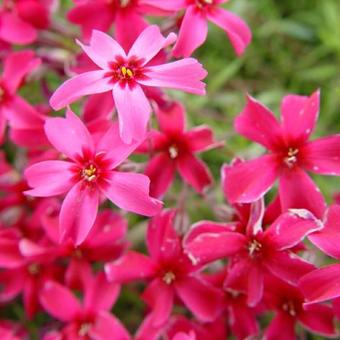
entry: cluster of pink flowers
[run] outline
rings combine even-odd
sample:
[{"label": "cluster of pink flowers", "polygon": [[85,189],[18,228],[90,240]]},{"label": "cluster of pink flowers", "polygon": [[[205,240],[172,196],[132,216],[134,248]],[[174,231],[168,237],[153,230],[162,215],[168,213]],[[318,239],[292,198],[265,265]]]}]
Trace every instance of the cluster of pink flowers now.
[{"label": "cluster of pink flowers", "polygon": [[[38,337],[45,340],[158,340],[225,340],[229,335],[241,339],[264,335],[266,339],[295,339],[298,333],[296,325],[327,338],[339,336],[335,327],[336,319],[340,320],[340,261],[340,202],[327,206],[323,194],[307,173],[340,176],[340,134],[309,140],[318,119],[320,100],[319,89],[309,96],[288,95],[282,99],[280,122],[268,108],[249,95],[244,110],[235,119],[234,129],[239,134],[268,150],[258,158],[246,160],[237,158],[221,168],[221,188],[231,213],[192,224],[185,216],[182,197],[176,197],[173,205],[166,200],[178,172],[183,190],[194,190],[202,200],[208,200],[206,193],[213,184],[213,177],[207,164],[198,157],[200,152],[223,147],[225,141],[217,140],[209,126],[186,127],[185,104],[167,94],[165,88],[202,96],[206,93],[204,79],[208,72],[191,54],[207,40],[208,20],[223,29],[238,56],[243,54],[251,40],[251,31],[243,20],[224,8],[224,0],[78,0],[67,14],[69,24],[80,25],[81,36],[75,41],[81,48],[73,67],[66,67],[39,46],[53,45],[46,33],[67,34],[67,29],[52,20],[59,1],[45,0],[4,0],[0,6],[0,49],[3,67],[0,79],[0,143],[4,147],[0,154],[0,293],[1,310],[22,304],[24,313],[18,318],[9,317],[0,321],[0,339],[29,339],[26,319],[35,321],[40,312],[45,316],[38,329]],[[130,309],[126,296],[133,293],[141,307],[137,325],[130,327],[123,322]],[[19,89],[32,87],[32,80],[41,82],[41,96],[48,99],[30,103],[19,94]],[[50,68],[62,79],[60,86],[52,93],[46,84],[43,70]],[[335,260],[326,266],[315,263],[310,255],[318,250]],[[148,21],[149,16],[156,16],[173,24],[162,29]],[[115,303],[121,306],[116,315]]]}]

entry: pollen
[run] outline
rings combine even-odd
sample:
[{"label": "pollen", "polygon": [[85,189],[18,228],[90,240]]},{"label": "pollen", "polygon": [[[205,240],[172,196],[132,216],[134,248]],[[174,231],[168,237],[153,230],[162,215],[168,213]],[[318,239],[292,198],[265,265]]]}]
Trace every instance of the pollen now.
[{"label": "pollen", "polygon": [[97,177],[98,173],[97,172],[97,168],[92,164],[91,163],[88,167],[82,170],[82,177],[86,179],[86,180],[90,182],[94,181]]},{"label": "pollen", "polygon": [[292,301],[288,301],[290,302],[285,303],[282,305],[282,309],[289,314],[289,315],[293,317],[296,316],[296,311],[294,305],[294,303]]},{"label": "pollen", "polygon": [[291,168],[295,165],[297,161],[297,157],[299,150],[295,148],[289,148],[288,152],[287,157],[284,158],[284,163],[290,168]]},{"label": "pollen", "polygon": [[171,146],[170,146],[168,151],[169,151],[170,158],[173,159],[177,158],[179,153],[178,150],[179,149],[175,146],[173,145]]},{"label": "pollen", "polygon": [[131,69],[124,66],[122,66],[121,69],[121,73],[124,78],[131,78],[129,79],[133,78],[134,74],[132,70]]},{"label": "pollen", "polygon": [[40,269],[39,265],[35,263],[31,264],[28,267],[28,272],[32,275],[37,275],[39,273]]},{"label": "pollen", "polygon": [[175,279],[176,278],[174,273],[170,271],[164,274],[166,275],[163,276],[163,280],[166,284],[170,285]]},{"label": "pollen", "polygon": [[262,245],[256,240],[254,240],[250,242],[248,246],[248,251],[250,256],[253,257],[255,253],[260,251],[262,249]]},{"label": "pollen", "polygon": [[80,327],[78,333],[79,336],[84,337],[88,334],[91,328],[91,324],[89,323],[83,323]]},{"label": "pollen", "polygon": [[130,4],[130,0],[120,0],[120,7],[124,8],[128,6]]}]

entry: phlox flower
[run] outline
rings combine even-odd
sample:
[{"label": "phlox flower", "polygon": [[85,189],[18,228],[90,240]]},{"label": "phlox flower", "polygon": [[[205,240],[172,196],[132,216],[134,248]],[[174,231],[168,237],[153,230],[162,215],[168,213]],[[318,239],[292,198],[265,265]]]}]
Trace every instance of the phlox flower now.
[{"label": "phlox flower", "polygon": [[70,238],[78,245],[84,241],[92,227],[96,218],[101,195],[105,196],[120,208],[147,216],[151,216],[157,214],[161,207],[161,202],[149,197],[149,185],[150,181],[146,176],[141,174],[121,172],[115,169],[135,150],[137,144],[125,145],[119,137],[117,126],[113,125],[96,144],[83,123],[72,111],[68,110],[65,118],[49,118],[45,124],[45,132],[51,144],[70,160],[49,160],[34,164],[26,169],[25,174],[29,186],[34,189],[26,191],[26,194],[39,197],[49,197],[67,193],[62,205],[59,217],[60,231],[60,240],[64,241]]},{"label": "phlox flower", "polygon": [[27,115],[35,117],[37,114],[34,108],[30,105],[21,97],[17,93],[20,87],[24,81],[26,76],[30,74],[33,70],[39,66],[41,62],[39,58],[35,58],[33,51],[25,50],[27,51],[22,51],[10,53],[5,59],[4,64],[3,72],[0,78],[0,142],[2,142],[6,125],[6,121],[9,120],[18,126],[23,126],[24,122],[19,118]]},{"label": "phlox flower", "polygon": [[98,70],[82,73],[68,80],[57,89],[50,100],[51,106],[57,110],[73,102],[82,96],[112,91],[112,93],[118,114],[120,134],[125,143],[130,143],[134,140],[141,141],[145,136],[146,129],[151,113],[151,107],[142,87],[168,87],[202,95],[205,93],[205,84],[200,81],[208,74],[195,59],[188,58],[166,64],[154,65],[149,63],[161,50],[175,41],[176,37],[172,32],[165,39],[156,25],[147,28],[141,33],[127,54],[121,46],[109,36],[102,32],[94,30],[90,42],[89,46],[79,43],[83,50],[99,68]]},{"label": "phlox flower", "polygon": [[[87,274],[78,273],[84,278],[83,295],[83,300],[81,304],[77,298],[70,289],[57,282],[51,280],[46,282],[40,294],[40,301],[45,310],[53,317],[67,324],[60,332],[52,332],[58,334],[59,338],[74,339],[90,339],[103,340],[110,339],[113,334],[115,338],[122,340],[126,340],[130,339],[130,335],[118,319],[110,313],[110,310],[117,299],[119,295],[120,289],[118,285],[107,282],[103,273],[99,273],[95,277],[91,273]],[[45,338],[48,339],[48,334]]]},{"label": "phlox flower", "polygon": [[173,54],[178,57],[183,56],[188,57],[200,46],[204,43],[207,37],[208,29],[208,21],[210,21],[223,29],[226,33],[237,55],[242,55],[250,42],[252,35],[250,30],[246,23],[239,17],[231,12],[220,7],[220,5],[227,2],[229,0],[173,0],[171,8],[175,10],[181,8],[185,8],[186,9],[184,17],[180,27],[178,40],[174,48]]},{"label": "phlox flower", "polygon": [[46,29],[49,24],[49,14],[52,4],[52,0],[4,0],[0,8],[0,39],[1,39],[9,43],[18,44],[29,44],[36,40],[39,29]]},{"label": "phlox flower", "polygon": [[219,290],[205,282],[203,278],[199,277],[198,272],[201,267],[193,265],[190,260],[183,251],[181,244],[181,239],[177,234],[173,226],[175,214],[174,210],[165,211],[153,218],[148,227],[146,238],[146,242],[150,256],[148,256],[131,250],[126,253],[126,255],[114,262],[107,264],[105,267],[108,279],[113,282],[123,283],[135,280],[147,279],[152,281],[143,293],[142,299],[151,307],[152,312],[152,324],[155,326],[160,326],[167,322],[173,308],[174,301],[176,296],[180,298],[184,304],[198,319],[206,322],[215,320],[220,311],[220,302],[221,294]]},{"label": "phlox flower", "polygon": [[173,180],[176,170],[179,172],[184,181],[190,184],[197,192],[202,193],[212,182],[212,177],[208,168],[204,162],[196,158],[195,154],[204,151],[220,146],[222,144],[215,141],[212,130],[206,126],[201,126],[185,131],[185,112],[183,107],[180,103],[176,102],[167,107],[155,109],[160,127],[160,131],[153,130],[150,135],[139,149],[141,151],[149,151],[152,156],[145,170],[145,174],[150,178],[151,182],[150,191],[153,196],[160,197],[167,191]]},{"label": "phlox flower", "polygon": [[277,179],[279,179],[279,194],[282,211],[292,208],[301,208],[309,210],[318,218],[322,218],[326,205],[324,199],[318,188],[305,171],[326,175],[340,175],[340,135],[332,135],[309,141],[308,139],[314,128],[318,117],[320,92],[316,91],[310,97],[294,95],[289,95],[283,98],[281,105],[281,122],[264,106],[252,97],[248,97],[246,107],[235,120],[235,128],[237,132],[249,139],[264,146],[268,151],[268,153],[256,159],[243,162],[225,170],[224,188],[230,202],[238,202],[247,203],[257,200],[269,190]]},{"label": "phlox flower", "polygon": [[316,220],[312,214],[303,210],[298,210],[285,213],[279,216],[269,227],[264,230],[262,224],[264,209],[263,202],[259,201],[252,205],[252,210],[245,234],[235,230],[235,224],[222,224],[206,221],[197,222],[185,237],[183,242],[185,251],[194,262],[202,265],[226,257],[231,257],[230,266],[225,284],[228,286],[241,277],[245,277],[247,282],[247,301],[249,306],[256,306],[263,296],[263,290],[264,274],[269,272],[292,284],[296,284],[301,277],[315,268],[312,264],[302,259],[294,253],[294,249],[308,234],[322,229],[323,225]]}]

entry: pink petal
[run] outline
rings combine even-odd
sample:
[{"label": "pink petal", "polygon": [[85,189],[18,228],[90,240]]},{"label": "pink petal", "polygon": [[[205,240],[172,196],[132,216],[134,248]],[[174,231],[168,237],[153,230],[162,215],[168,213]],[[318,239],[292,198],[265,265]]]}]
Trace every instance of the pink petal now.
[{"label": "pink petal", "polygon": [[152,158],[147,165],[145,170],[145,174],[149,177],[151,182],[150,187],[150,195],[153,197],[159,198],[163,196],[167,191],[171,185],[176,169],[175,163],[168,155],[164,153],[160,153]]},{"label": "pink petal", "polygon": [[99,191],[94,187],[88,187],[82,182],[78,182],[69,192],[64,199],[59,216],[60,232],[60,238],[62,243],[70,237],[76,246],[80,244],[85,240],[91,229],[95,221],[97,214],[99,202]]},{"label": "pink petal", "polygon": [[0,267],[3,268],[13,268],[20,267],[24,264],[25,260],[23,256],[21,254],[19,250],[18,243],[18,241],[15,237],[14,239],[5,237],[1,237],[0,240],[0,245],[1,249],[0,256]]},{"label": "pink petal", "polygon": [[128,54],[128,58],[135,56],[139,58],[143,59],[143,63],[144,65],[149,62],[152,58],[158,54],[162,49],[171,44],[176,40],[176,36],[174,33],[170,33],[166,38],[162,35],[158,26],[156,25],[151,25],[146,28],[139,36],[132,46]]},{"label": "pink petal", "polygon": [[340,264],[333,264],[316,270],[311,272],[307,274],[301,279],[299,283],[299,287],[302,291],[304,295],[307,302],[312,303],[320,302],[340,297]]},{"label": "pink petal", "polygon": [[124,161],[129,157],[138,146],[139,142],[134,142],[130,144],[125,144],[122,140],[119,134],[119,127],[117,123],[113,123],[109,130],[106,132],[98,142],[96,149],[97,153],[104,151],[106,153],[105,158],[106,160],[110,160],[111,163],[110,166],[113,169],[120,165]]},{"label": "pink petal", "polygon": [[138,253],[134,251],[130,251],[116,261],[105,265],[105,271],[107,276],[110,281],[117,283],[125,283],[133,280],[150,278],[156,275],[156,267],[150,258],[142,254]]},{"label": "pink petal", "polygon": [[315,266],[291,252],[271,252],[263,261],[264,264],[269,271],[276,276],[285,281],[291,284],[296,285],[299,279],[304,275],[314,270]]},{"label": "pink petal", "polygon": [[247,279],[248,281],[247,302],[248,306],[253,307],[255,307],[261,300],[263,296],[264,286],[264,272],[263,268],[255,263],[252,263],[249,268]]},{"label": "pink petal", "polygon": [[83,304],[85,309],[90,313],[96,313],[99,311],[110,311],[118,297],[120,292],[120,286],[114,283],[108,282],[103,272],[101,272],[89,282],[87,282],[88,287],[87,287]]},{"label": "pink petal", "polygon": [[[52,316],[57,319],[66,322],[74,320],[76,316],[80,313],[81,307],[79,302],[70,290],[56,282],[48,281],[44,286],[40,294],[40,302],[45,310]],[[61,308],[60,302],[62,302],[63,308]]]},{"label": "pink petal", "polygon": [[323,224],[312,215],[309,211],[302,209],[297,209],[290,212],[282,214],[269,228],[267,228],[264,234],[264,240],[273,247],[277,250],[283,250],[291,248],[299,244],[306,236],[323,228]]},{"label": "pink petal", "polygon": [[91,46],[92,45],[89,46],[84,44],[78,40],[76,40],[76,42],[81,48],[84,52],[93,62],[95,64],[100,68],[109,72],[110,72],[111,68],[110,67],[110,62],[114,61],[113,57],[109,60],[104,59],[98,52],[98,51]]},{"label": "pink petal", "polygon": [[[231,329],[233,334],[239,339],[247,339],[256,338],[259,332],[259,328],[255,312],[250,308],[240,303],[237,302],[232,304],[229,308]],[[240,319],[243,322],[239,322]]]},{"label": "pink petal", "polygon": [[245,137],[253,141],[262,145],[268,149],[274,150],[282,144],[282,129],[274,115],[270,110],[250,96],[247,96],[247,104],[243,111],[236,117],[234,125],[236,131]]},{"label": "pink petal", "polygon": [[49,141],[56,149],[70,158],[76,161],[82,156],[85,150],[88,151],[93,152],[94,148],[92,137],[84,124],[71,110],[67,110],[66,114],[66,118],[50,118],[45,121],[45,132]]},{"label": "pink petal", "polygon": [[325,137],[317,139],[306,144],[301,149],[301,154],[303,155],[302,166],[308,170],[315,173],[326,175],[340,175],[340,135],[333,135],[331,136]]},{"label": "pink petal", "polygon": [[214,321],[220,312],[222,308],[221,304],[222,296],[221,292],[213,287],[198,279],[193,277],[187,277],[179,280],[175,282],[175,288],[178,295],[189,310],[200,320],[204,322],[209,322]]},{"label": "pink petal", "polygon": [[156,109],[156,113],[160,128],[160,130],[168,134],[172,134],[176,135],[180,134],[184,131],[185,127],[185,109],[183,105],[179,102],[173,102],[168,106]]},{"label": "pink petal", "polygon": [[293,142],[304,141],[309,137],[313,130],[318,118],[320,97],[320,91],[318,90],[311,95],[310,97],[294,95],[290,95],[283,98],[281,105],[282,122],[286,140],[288,144]]},{"label": "pink petal", "polygon": [[326,217],[326,221],[324,222],[325,226],[324,229],[319,232],[313,234],[309,236],[309,240],[320,249],[325,253],[330,256],[335,258],[340,259],[340,249],[338,245],[340,244],[340,223],[339,225],[340,217],[340,205],[333,205],[327,210]]},{"label": "pink petal", "polygon": [[208,167],[204,162],[189,153],[185,153],[180,155],[177,160],[177,168],[180,174],[185,181],[192,186],[197,192],[202,193],[207,187],[211,185],[212,181],[212,176]]},{"label": "pink petal", "polygon": [[151,282],[143,293],[142,298],[150,307],[152,309],[151,313],[151,317],[153,326],[160,326],[167,322],[170,316],[173,307],[174,301],[174,290],[173,286],[167,284],[158,278],[156,278]]},{"label": "pink petal", "polygon": [[161,2],[158,0],[140,0],[140,4],[156,7],[154,8],[160,8],[166,10],[173,11],[177,11],[185,7],[186,5],[186,0],[162,0]]},{"label": "pink petal", "polygon": [[242,203],[249,203],[257,200],[260,198],[271,188],[279,174],[278,165],[276,161],[276,157],[272,155],[265,155],[256,159],[240,163],[228,168],[224,167],[224,191],[227,195],[228,199],[231,203],[237,202]]},{"label": "pink petal", "polygon": [[129,144],[133,141],[141,141],[145,138],[147,126],[150,116],[152,110],[149,102],[140,86],[136,83],[133,87],[127,86],[122,87],[118,82],[113,89],[113,95],[116,107],[117,107],[119,122],[120,134],[123,142]]},{"label": "pink petal", "polygon": [[54,93],[50,99],[50,104],[54,110],[59,110],[83,96],[101,93],[106,92],[112,90],[113,86],[111,77],[107,76],[107,71],[103,70],[99,70],[97,71],[92,71],[83,73],[72,78],[63,83]]},{"label": "pink petal", "polygon": [[215,7],[211,13],[208,12],[208,18],[213,22],[220,27],[226,32],[237,55],[243,55],[244,51],[250,42],[252,37],[251,30],[247,25],[241,18],[229,11],[225,10],[221,8]]},{"label": "pink petal", "polygon": [[37,36],[37,30],[31,25],[23,21],[17,16],[12,13],[8,12],[1,13],[0,38],[10,43],[19,44],[29,44],[36,40]]},{"label": "pink petal", "polygon": [[297,209],[305,209],[311,212],[318,218],[322,217],[326,208],[326,203],[319,189],[308,175],[300,168],[295,168],[295,169],[284,171],[280,178],[279,189],[282,211],[292,208]]},{"label": "pink petal", "polygon": [[246,230],[247,235],[251,237],[263,232],[263,219],[265,211],[265,205],[263,197],[258,200],[252,203],[251,203],[249,216],[247,225]]},{"label": "pink petal", "polygon": [[34,164],[25,170],[25,176],[27,180],[29,186],[34,188],[25,192],[28,195],[42,197],[46,197],[53,196],[65,193],[72,187],[74,183],[73,179],[74,175],[71,171],[73,164],[69,162],[61,161],[45,161]]},{"label": "pink petal", "polygon": [[246,246],[247,241],[245,236],[239,233],[230,231],[230,227],[211,223],[208,225],[204,222],[199,222],[192,227],[190,231],[186,236],[183,242],[185,251],[193,262],[202,264],[203,263],[208,263],[225,257],[234,255]]},{"label": "pink petal", "polygon": [[284,312],[278,312],[274,318],[265,332],[264,337],[267,340],[296,340],[295,329],[295,319]]},{"label": "pink petal", "polygon": [[214,138],[214,133],[212,129],[210,127],[206,126],[199,126],[190,130],[185,133],[185,136],[187,139],[190,151],[194,153],[206,151],[219,146],[223,146],[223,142],[216,142]]},{"label": "pink petal", "polygon": [[111,173],[111,180],[106,186],[101,188],[105,196],[122,209],[146,216],[152,216],[157,214],[160,210],[162,206],[161,202],[149,196],[150,179],[146,176],[141,174],[117,172],[115,171]]},{"label": "pink petal", "polygon": [[7,86],[11,91],[15,92],[21,84],[25,77],[27,75],[33,71],[37,67],[40,65],[41,61],[39,58],[34,58],[34,52],[29,50],[21,51],[12,53],[5,59],[4,64],[4,71],[2,77]]},{"label": "pink petal", "polygon": [[26,273],[21,266],[21,268],[9,270],[4,270],[0,271],[0,283],[2,288],[0,292],[0,302],[5,303],[10,301],[16,297],[23,289],[24,283],[27,278]]},{"label": "pink petal", "polygon": [[117,40],[126,51],[130,51],[129,50],[133,44],[143,31],[148,25],[148,24],[141,14],[137,11],[132,8],[129,10],[118,10],[115,19],[115,36]]},{"label": "pink petal", "polygon": [[97,315],[94,324],[91,328],[89,334],[91,337],[91,339],[97,340],[110,339],[113,335],[118,340],[127,340],[132,339],[128,332],[120,321],[120,320],[108,312],[102,311]]},{"label": "pink petal", "polygon": [[309,330],[325,336],[330,336],[330,337],[335,335],[335,330],[333,322],[334,322],[334,314],[332,308],[329,306],[318,304],[312,305],[306,305],[304,311],[299,313],[298,320]]},{"label": "pink petal", "polygon": [[176,89],[195,94],[201,95],[205,95],[205,84],[200,81],[206,77],[207,73],[200,63],[195,59],[191,58],[187,58],[165,64],[155,66],[151,66],[146,69],[144,73],[147,78],[138,80],[139,83],[146,86],[161,87]]},{"label": "pink petal", "polygon": [[174,47],[173,52],[174,57],[189,57],[197,48],[203,44],[207,37],[208,29],[208,25],[206,17],[202,13],[201,11],[197,11],[196,6],[193,5],[188,7],[185,13],[180,29],[178,39]]}]

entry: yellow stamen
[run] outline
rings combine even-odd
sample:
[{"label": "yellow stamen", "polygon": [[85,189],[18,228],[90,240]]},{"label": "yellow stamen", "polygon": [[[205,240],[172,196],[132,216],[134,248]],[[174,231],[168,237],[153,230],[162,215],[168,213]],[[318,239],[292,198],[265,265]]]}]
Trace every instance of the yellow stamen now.
[{"label": "yellow stamen", "polygon": [[83,170],[83,178],[84,176],[86,180],[91,182],[92,181],[96,179],[97,175],[97,171],[96,167],[92,164],[90,166],[84,169]]},{"label": "yellow stamen", "polygon": [[124,78],[129,77],[127,78],[132,78],[134,75],[132,70],[131,69],[124,66],[121,67],[121,72]]},{"label": "yellow stamen", "polygon": [[255,253],[261,250],[262,246],[257,240],[253,240],[252,243],[251,241],[248,247],[249,255],[252,257],[254,254]]},{"label": "yellow stamen", "polygon": [[168,272],[163,276],[163,280],[166,284],[170,285],[175,279],[176,278],[174,273],[170,271]]}]

